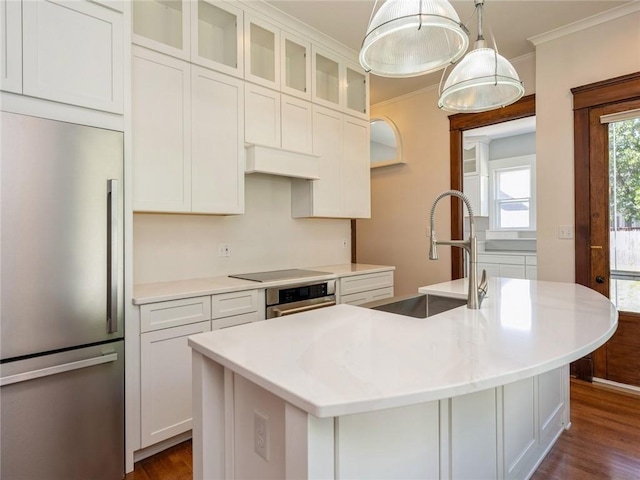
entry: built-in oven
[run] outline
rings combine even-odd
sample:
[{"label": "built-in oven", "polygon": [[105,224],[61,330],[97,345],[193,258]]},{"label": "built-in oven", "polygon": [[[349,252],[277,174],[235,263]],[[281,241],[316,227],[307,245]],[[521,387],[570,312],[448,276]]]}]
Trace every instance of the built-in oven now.
[{"label": "built-in oven", "polygon": [[327,280],[323,281],[314,281],[269,288],[265,289],[266,307],[266,319],[274,318],[325,307],[331,306],[336,304],[335,288],[335,280]]}]

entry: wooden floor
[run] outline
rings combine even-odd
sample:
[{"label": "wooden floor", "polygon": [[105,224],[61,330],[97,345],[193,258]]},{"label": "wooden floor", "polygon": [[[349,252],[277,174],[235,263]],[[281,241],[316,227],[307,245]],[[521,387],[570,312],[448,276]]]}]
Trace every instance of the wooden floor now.
[{"label": "wooden floor", "polygon": [[[534,480],[640,480],[640,395],[618,391],[609,387],[572,380],[571,385],[571,429],[564,432],[532,478]],[[126,476],[125,480],[184,480],[192,478],[191,459],[191,442],[188,441],[147,459],[137,462],[134,471]]]}]

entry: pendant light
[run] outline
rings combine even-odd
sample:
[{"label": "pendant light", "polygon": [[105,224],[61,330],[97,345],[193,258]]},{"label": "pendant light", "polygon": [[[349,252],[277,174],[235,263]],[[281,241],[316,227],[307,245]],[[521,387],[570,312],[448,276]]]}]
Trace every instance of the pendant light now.
[{"label": "pendant light", "polygon": [[469,44],[468,32],[465,26],[461,23],[457,13],[447,0],[387,0],[371,18],[362,46],[359,57],[360,62],[365,71],[384,77],[412,77],[436,71],[462,57]]},{"label": "pendant light", "polygon": [[438,103],[439,108],[453,112],[482,112],[506,106],[516,101],[524,95],[524,88],[514,67],[494,49],[486,47],[482,29],[482,16],[484,0],[474,0],[478,15],[478,36],[473,50],[466,55],[452,70],[443,87]]}]

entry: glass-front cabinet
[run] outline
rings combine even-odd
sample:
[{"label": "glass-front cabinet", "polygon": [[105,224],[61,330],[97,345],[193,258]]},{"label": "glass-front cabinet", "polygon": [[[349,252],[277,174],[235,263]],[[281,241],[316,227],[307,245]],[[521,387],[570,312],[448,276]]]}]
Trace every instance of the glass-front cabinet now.
[{"label": "glass-front cabinet", "polygon": [[359,66],[352,64],[345,65],[345,83],[346,87],[345,102],[345,111],[350,114],[364,118],[368,118],[369,112],[368,79],[367,75]]},{"label": "glass-front cabinet", "polygon": [[280,87],[280,30],[276,27],[267,22],[249,15],[245,14],[245,79],[264,86],[278,90]]},{"label": "glass-front cabinet", "polygon": [[206,0],[201,0],[192,3],[191,46],[191,58],[192,62],[238,77],[243,77],[243,57],[242,53],[243,41],[243,11],[225,2]]},{"label": "glass-front cabinet", "polygon": [[133,2],[133,39],[134,43],[180,58],[188,60],[190,55],[189,46],[189,27],[191,2],[179,0],[147,0]]},{"label": "glass-front cabinet", "polygon": [[310,42],[283,30],[281,32],[281,53],[282,57],[281,66],[281,92],[307,100],[311,99],[310,77],[311,67]]},{"label": "glass-front cabinet", "polygon": [[339,108],[341,104],[340,91],[340,65],[338,59],[334,57],[329,53],[314,46],[313,51],[312,66],[313,76],[312,80],[313,102],[332,108]]},{"label": "glass-front cabinet", "polygon": [[312,102],[331,108],[339,109],[344,112],[367,120],[369,115],[368,109],[369,99],[368,90],[368,75],[357,65],[346,61],[342,58],[325,50],[313,46],[312,69]]}]

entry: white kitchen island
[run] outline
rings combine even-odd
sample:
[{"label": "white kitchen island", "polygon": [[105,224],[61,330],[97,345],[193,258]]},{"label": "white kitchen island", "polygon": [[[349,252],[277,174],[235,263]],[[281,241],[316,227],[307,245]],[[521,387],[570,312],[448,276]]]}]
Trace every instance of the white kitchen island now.
[{"label": "white kitchen island", "polygon": [[[188,342],[193,349],[194,427],[194,479],[335,479],[528,478],[569,423],[568,364],[602,345],[617,329],[617,313],[610,301],[596,292],[575,284],[496,278],[490,281],[488,295],[479,311],[460,307],[422,320],[348,305],[342,305],[193,336]],[[466,291],[463,280],[421,288],[424,293],[455,297]]]}]

